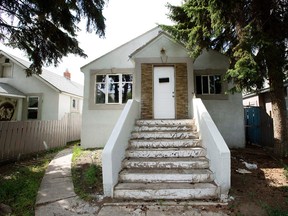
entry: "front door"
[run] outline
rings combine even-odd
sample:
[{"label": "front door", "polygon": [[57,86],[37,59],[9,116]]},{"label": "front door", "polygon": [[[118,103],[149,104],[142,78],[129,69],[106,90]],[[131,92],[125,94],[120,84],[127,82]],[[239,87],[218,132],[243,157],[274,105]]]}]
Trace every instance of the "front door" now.
[{"label": "front door", "polygon": [[154,107],[154,118],[157,119],[174,119],[175,117],[175,104],[174,93],[175,89],[174,76],[174,67],[154,67],[154,73],[153,77],[154,83],[154,93],[153,97]]}]

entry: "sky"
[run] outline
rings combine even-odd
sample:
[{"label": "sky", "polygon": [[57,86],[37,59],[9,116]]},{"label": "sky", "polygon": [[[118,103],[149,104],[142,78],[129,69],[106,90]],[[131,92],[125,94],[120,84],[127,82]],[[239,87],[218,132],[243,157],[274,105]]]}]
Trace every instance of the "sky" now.
[{"label": "sky", "polygon": [[[103,13],[106,19],[105,23],[106,25],[105,38],[100,38],[94,33],[85,33],[85,23],[80,23],[79,27],[84,31],[79,32],[77,38],[80,44],[80,46],[88,56],[87,58],[82,58],[78,56],[72,55],[63,58],[61,63],[56,67],[48,67],[49,70],[58,74],[61,75],[68,69],[71,74],[71,80],[83,84],[84,80],[84,76],[80,69],[83,66],[97,58],[140,35],[157,26],[157,24],[172,24],[172,22],[168,19],[166,14],[169,12],[166,6],[167,2],[173,5],[180,5],[183,0],[109,0],[104,8]],[[0,49],[10,53],[11,54],[23,59],[27,59],[24,53],[18,50],[13,50],[4,46],[5,45],[0,44]]]}]

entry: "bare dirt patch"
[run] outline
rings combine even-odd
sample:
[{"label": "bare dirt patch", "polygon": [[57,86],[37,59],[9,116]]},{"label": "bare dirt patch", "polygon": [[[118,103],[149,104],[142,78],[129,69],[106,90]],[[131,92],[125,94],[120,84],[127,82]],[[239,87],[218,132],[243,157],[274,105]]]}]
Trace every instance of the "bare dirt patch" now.
[{"label": "bare dirt patch", "polygon": [[[217,212],[224,212],[229,215],[236,216],[247,216],[288,215],[288,180],[285,174],[284,166],[288,164],[288,160],[278,160],[272,157],[269,152],[260,147],[254,146],[248,146],[244,149],[231,149],[231,189],[229,195],[230,200],[227,205],[203,206],[194,207],[204,212],[206,211]],[[93,150],[89,153],[83,154],[76,162],[78,169],[84,171],[92,163],[99,165],[101,165],[101,150]],[[98,185],[99,186],[86,189],[92,194],[100,194],[104,191],[99,191],[102,186]],[[257,165],[257,169],[248,169],[244,162],[254,166]],[[247,174],[238,173],[240,169],[252,172]],[[106,199],[101,202],[114,202],[113,200]]]},{"label": "bare dirt patch", "polygon": [[[288,160],[278,160],[271,156],[269,152],[260,147],[254,146],[249,146],[244,149],[231,149],[231,187],[230,194],[235,200],[230,201],[226,209],[230,215],[245,215],[250,216],[255,215],[259,216],[272,215],[288,215],[288,180],[285,174],[284,166],[288,164]],[[248,169],[244,162],[254,165],[257,165],[257,169]],[[239,169],[244,169],[249,171],[252,173],[243,174],[239,173]]]}]

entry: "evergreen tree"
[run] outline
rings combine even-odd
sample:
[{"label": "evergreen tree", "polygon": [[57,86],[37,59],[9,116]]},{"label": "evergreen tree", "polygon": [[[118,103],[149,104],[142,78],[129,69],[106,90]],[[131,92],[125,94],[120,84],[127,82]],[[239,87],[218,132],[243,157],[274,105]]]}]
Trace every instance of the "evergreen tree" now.
[{"label": "evergreen tree", "polygon": [[102,13],[103,8],[105,4],[105,0],[0,0],[0,41],[6,45],[22,50],[28,55],[29,59],[32,63],[27,71],[27,75],[35,74],[40,74],[42,66],[48,66],[52,64],[57,65],[63,57],[69,54],[75,54],[85,58],[87,56],[80,47],[76,38],[78,30],[77,24],[84,19],[86,20],[86,31],[90,32],[95,31],[95,33],[101,37],[105,35],[105,19]]},{"label": "evergreen tree", "polygon": [[225,76],[228,81],[233,81],[234,87],[230,90],[233,92],[245,90],[250,91],[256,91],[263,87],[264,80],[268,80],[270,85],[274,124],[275,152],[282,157],[288,149],[287,140],[286,113],[286,107],[283,83],[286,78],[288,55],[288,0],[185,0],[181,6],[175,6],[168,4],[170,11],[168,17],[176,24],[171,26],[161,26],[166,30],[172,34],[176,39],[184,43],[193,57],[197,57],[204,48],[216,50],[231,58],[231,63],[230,67]]}]

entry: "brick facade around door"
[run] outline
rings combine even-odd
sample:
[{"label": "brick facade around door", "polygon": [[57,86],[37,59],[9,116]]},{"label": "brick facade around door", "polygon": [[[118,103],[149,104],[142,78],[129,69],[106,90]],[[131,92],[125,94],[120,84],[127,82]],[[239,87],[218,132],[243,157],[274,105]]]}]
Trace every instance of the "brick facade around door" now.
[{"label": "brick facade around door", "polygon": [[[186,63],[177,63],[179,64],[174,64],[175,70],[175,109],[176,119],[183,119],[188,118],[188,94],[187,67]],[[141,64],[141,119],[154,119],[153,110],[153,64],[147,64]]]}]

